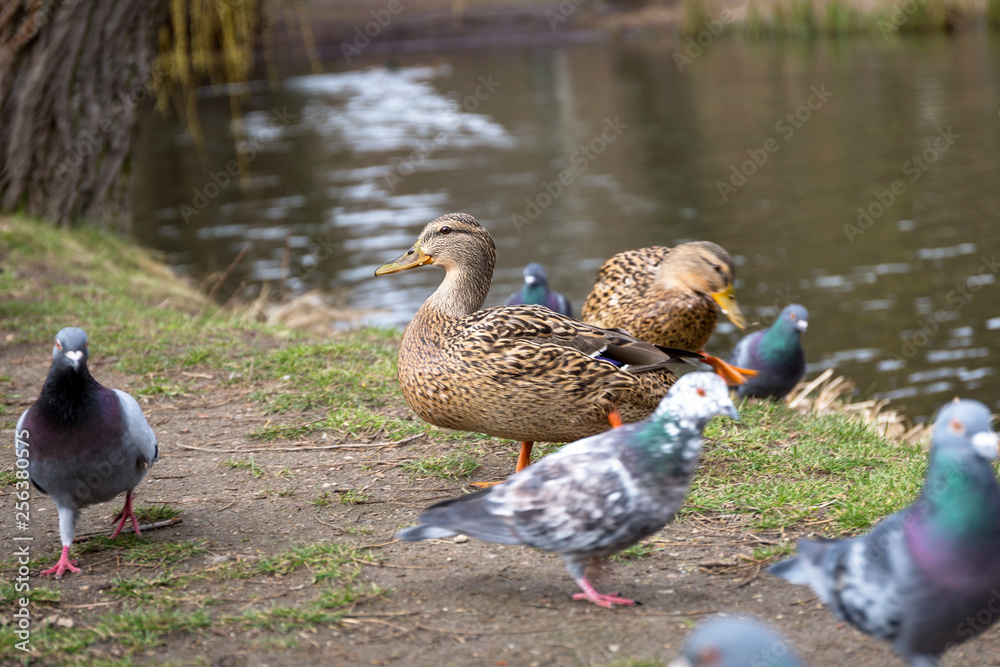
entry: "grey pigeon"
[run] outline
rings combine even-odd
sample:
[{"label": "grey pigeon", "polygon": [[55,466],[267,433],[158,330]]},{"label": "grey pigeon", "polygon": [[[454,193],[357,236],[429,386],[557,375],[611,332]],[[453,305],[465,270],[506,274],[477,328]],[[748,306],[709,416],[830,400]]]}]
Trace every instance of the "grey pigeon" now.
[{"label": "grey pigeon", "polygon": [[670,662],[670,667],[805,667],[786,640],[779,634],[759,621],[741,618],[725,617],[700,624],[685,642],[682,657]]},{"label": "grey pigeon", "polygon": [[870,533],[849,540],[799,541],[797,557],[772,565],[769,571],[793,583],[810,585],[837,617],[874,636],[891,642],[896,652],[914,667],[936,666],[945,650],[982,632],[996,620],[1000,606],[1000,492],[991,462],[997,456],[998,436],[990,427],[990,411],[980,402],[956,399],[942,409],[934,424],[931,454],[924,489],[915,503],[879,523]]},{"label": "grey pigeon", "polygon": [[785,307],[769,328],[746,336],[734,348],[729,359],[729,364],[758,371],[757,375],[735,389],[740,397],[784,398],[805,375],[806,366],[805,355],[800,343],[800,335],[808,328],[808,312],[802,305],[794,304]]},{"label": "grey pigeon", "polygon": [[554,311],[568,317],[573,317],[571,304],[567,298],[561,294],[550,290],[548,286],[546,273],[543,267],[537,263],[530,263],[523,269],[524,281],[523,287],[508,297],[505,305],[537,304],[545,306]]},{"label": "grey pigeon", "polygon": [[701,449],[703,429],[714,415],[738,416],[722,378],[710,373],[689,373],[679,379],[649,418],[574,442],[490,488],[431,506],[421,517],[422,524],[399,531],[398,539],[414,541],[464,534],[501,544],[522,544],[562,554],[566,568],[584,592],[574,596],[610,609],[614,604],[633,605],[635,601],[596,592],[584,574],[590,558],[615,553],[662,529],[673,517],[682,504]]},{"label": "grey pigeon", "polygon": [[63,328],[56,336],[52,363],[38,400],[21,415],[16,427],[16,455],[27,459],[29,479],[39,491],[52,497],[58,511],[62,551],[61,557],[54,567],[41,573],[61,578],[66,571],[81,572],[68,557],[75,533],[75,525],[82,507],[111,500],[122,492],[126,493],[124,508],[114,520],[119,523],[110,538],[116,538],[130,518],[137,536],[139,528],[132,506],[133,491],[145,476],[149,467],[158,460],[157,441],[137,402],[123,391],[106,389],[92,377],[87,368],[88,350],[87,335],[81,328]]}]

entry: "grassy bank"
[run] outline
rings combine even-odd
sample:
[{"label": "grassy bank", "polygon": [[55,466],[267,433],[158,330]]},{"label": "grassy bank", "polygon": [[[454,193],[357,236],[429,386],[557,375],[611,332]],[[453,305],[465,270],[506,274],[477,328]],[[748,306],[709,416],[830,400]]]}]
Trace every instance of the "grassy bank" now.
[{"label": "grassy bank", "polygon": [[[394,381],[398,331],[365,328],[318,338],[268,327],[222,312],[144,251],[116,237],[101,232],[60,230],[19,218],[0,219],[0,424],[6,434],[3,469],[10,470],[13,423],[41,386],[53,336],[62,326],[79,325],[89,333],[94,375],[123,377],[147,410],[190,406],[194,417],[221,394],[240,395],[243,407],[261,419],[240,438],[249,451],[327,442],[400,444],[423,433],[431,445],[404,461],[375,466],[338,459],[338,465],[358,465],[358,475],[382,476],[390,467],[409,480],[451,481],[450,493],[461,492],[457,482],[484,479],[483,460],[500,458],[500,475],[512,466],[518,448],[495,439],[432,428],[411,415]],[[70,628],[56,623],[39,630],[33,645],[42,664],[129,664],[173,639],[221,631],[259,650],[297,651],[296,631],[350,627],[350,610],[365,601],[392,598],[391,590],[360,581],[360,572],[383,558],[352,536],[365,528],[291,546],[249,542],[245,549],[259,555],[230,562],[212,561],[214,534],[196,534],[189,539],[93,541],[74,549],[75,554],[101,553],[136,572],[115,576],[101,591],[107,600]],[[793,539],[804,532],[840,535],[858,532],[912,500],[919,490],[926,457],[922,448],[893,442],[847,414],[809,415],[768,403],[747,402],[740,406],[741,423],[717,419],[708,429],[709,444],[680,522],[712,525],[736,536],[754,535],[739,557],[759,565],[789,550]],[[306,491],[281,464],[259,463],[255,455],[225,454],[198,464],[216,477],[224,472],[260,489],[261,501],[317,513],[362,504],[384,488],[383,504],[397,501],[397,488],[360,486],[341,493]],[[227,604],[230,589],[256,577],[299,583],[294,599]],[[33,599],[44,615],[58,619],[65,603],[64,586],[88,581],[86,573],[60,583],[33,579]],[[0,629],[0,662],[18,659],[11,626]],[[657,558],[661,549],[655,539],[625,555],[628,560]],[[390,536],[408,518],[389,513],[374,530]],[[0,605],[8,616],[18,595],[7,585],[0,587]],[[31,567],[54,561],[56,544],[44,543]],[[5,512],[12,511],[9,474],[0,488]],[[8,582],[16,564],[9,557],[1,563]]]},{"label": "grassy bank", "polygon": [[808,37],[823,35],[871,34],[886,37],[905,34],[941,33],[984,26],[1000,27],[1000,0],[786,0],[735,2],[720,0],[684,0],[682,30],[691,35],[696,35],[720,21],[732,25],[739,31],[752,37],[779,36]]}]

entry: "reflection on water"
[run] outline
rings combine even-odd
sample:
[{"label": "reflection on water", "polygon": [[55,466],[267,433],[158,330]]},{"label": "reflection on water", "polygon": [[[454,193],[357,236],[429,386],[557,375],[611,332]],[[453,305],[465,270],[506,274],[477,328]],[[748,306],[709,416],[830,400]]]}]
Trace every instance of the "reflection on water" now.
[{"label": "reflection on water", "polygon": [[[812,374],[832,365],[858,382],[861,391],[894,398],[909,414],[920,417],[958,393],[1000,408],[999,348],[1000,324],[995,265],[1000,229],[996,223],[1000,50],[985,37],[778,44],[719,42],[678,74],[668,47],[601,44],[525,51],[483,50],[402,58],[399,63],[367,62],[357,69],[289,78],[275,90],[257,86],[244,127],[254,151],[247,180],[222,186],[218,176],[234,156],[227,100],[207,94],[201,99],[204,161],[180,124],[151,115],[144,120],[136,163],[135,207],[139,240],[164,251],[177,270],[197,278],[226,267],[247,243],[251,250],[219,293],[225,297],[245,281],[251,295],[262,281],[280,281],[298,292],[314,286],[342,292],[345,306],[377,310],[376,323],[404,324],[442,278],[435,267],[374,279],[373,270],[409,246],[425,223],[446,211],[470,212],[490,229],[499,249],[491,306],[518,287],[524,263],[543,262],[553,287],[581,304],[603,259],[622,249],[700,239],[717,241],[735,256],[738,266],[737,294],[748,315],[766,324],[788,300],[806,304],[812,319],[805,343]],[[740,336],[727,321],[708,348],[722,354]],[[823,104],[805,108],[816,88],[833,93]]]}]

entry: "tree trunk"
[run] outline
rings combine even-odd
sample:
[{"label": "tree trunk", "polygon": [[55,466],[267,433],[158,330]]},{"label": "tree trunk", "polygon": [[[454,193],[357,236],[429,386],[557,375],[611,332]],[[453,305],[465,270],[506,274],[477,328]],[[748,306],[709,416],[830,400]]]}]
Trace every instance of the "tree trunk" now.
[{"label": "tree trunk", "polygon": [[129,195],[127,162],[133,138],[137,104],[154,95],[149,74],[156,55],[157,34],[166,17],[167,0],[0,0],[0,212],[22,211],[67,225],[78,217],[97,220],[126,231],[128,224]]}]

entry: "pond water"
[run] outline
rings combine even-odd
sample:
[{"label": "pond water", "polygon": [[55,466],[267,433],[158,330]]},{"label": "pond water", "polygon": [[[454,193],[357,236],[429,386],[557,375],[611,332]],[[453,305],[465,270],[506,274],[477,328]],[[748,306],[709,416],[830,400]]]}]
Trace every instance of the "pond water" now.
[{"label": "pond water", "polygon": [[[224,300],[244,281],[248,297],[266,281],[298,292],[317,287],[337,292],[345,306],[372,310],[369,322],[404,325],[444,275],[433,267],[375,279],[372,271],[410,246],[425,223],[446,211],[470,212],[491,231],[498,248],[498,265],[487,306],[499,303],[520,284],[522,266],[535,260],[547,267],[551,286],[567,295],[578,309],[602,261],[623,249],[704,239],[720,243],[737,259],[737,297],[753,323],[766,325],[786,301],[802,302],[810,311],[810,328],[804,340],[812,376],[830,366],[854,380],[862,393],[889,397],[907,414],[920,420],[953,395],[972,396],[1000,409],[1000,305],[997,277],[1000,140],[1000,47],[995,36],[972,34],[956,37],[803,42],[717,41],[679,71],[673,45],[601,42],[556,47],[471,49],[329,64],[325,74],[292,76],[273,86],[253,84],[245,120],[247,176],[242,185],[226,171],[235,154],[228,99],[207,89],[199,100],[203,145],[199,148],[180,122],[151,113],[142,122],[134,170],[135,233],[141,242],[163,251],[179,272],[197,278],[225,269],[247,244],[249,251],[217,294]],[[742,334],[726,321],[708,347],[722,355]]]}]

